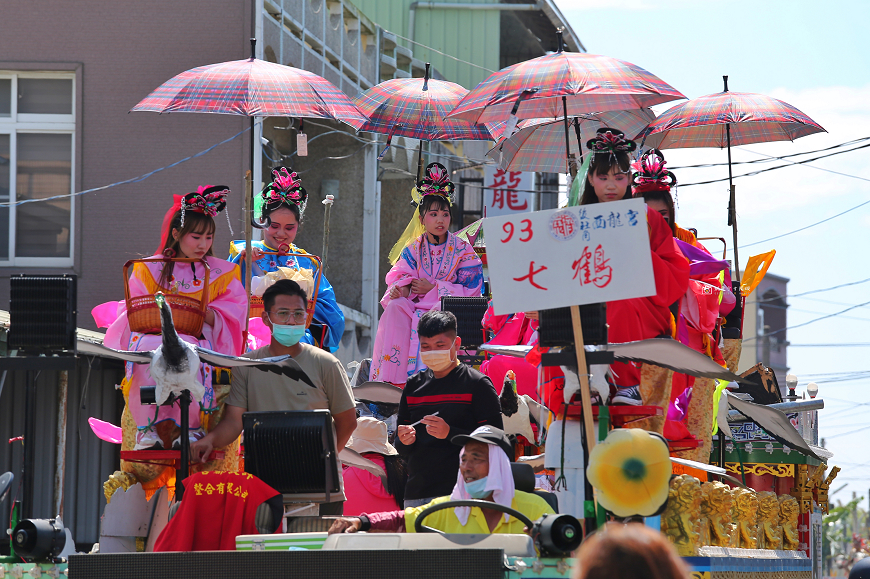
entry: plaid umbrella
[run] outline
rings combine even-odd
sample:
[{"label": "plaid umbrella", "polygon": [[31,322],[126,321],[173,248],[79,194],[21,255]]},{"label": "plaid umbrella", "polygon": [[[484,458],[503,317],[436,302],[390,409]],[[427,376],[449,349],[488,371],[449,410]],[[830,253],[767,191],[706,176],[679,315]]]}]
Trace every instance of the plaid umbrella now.
[{"label": "plaid umbrella", "polygon": [[588,113],[638,109],[686,97],[662,80],[636,65],[606,56],[562,52],[562,31],[557,32],[559,51],[505,68],[491,75],[467,94],[447,117],[480,123],[507,120],[511,135],[517,119],[550,118],[563,117],[566,166],[570,150],[568,118]]},{"label": "plaid umbrella", "polygon": [[645,145],[661,149],[672,148],[714,147],[727,148],[730,194],[728,214],[728,225],[732,226],[736,279],[740,279],[737,239],[736,205],[731,162],[731,146],[765,142],[790,140],[816,133],[826,131],[812,119],[790,104],[768,96],[751,93],[736,93],[728,91],[727,76],[723,76],[724,92],[697,98],[669,109],[636,136],[636,140],[643,140]]},{"label": "plaid umbrella", "polygon": [[360,130],[388,135],[387,145],[377,158],[381,159],[388,149],[394,135],[421,140],[418,155],[418,179],[422,168],[422,141],[445,140],[495,140],[494,135],[504,129],[504,123],[477,124],[457,119],[444,118],[469,91],[458,84],[429,78],[430,63],[426,63],[425,78],[391,79],[380,83],[363,92],[354,99],[354,104],[371,119],[362,126]]},{"label": "plaid umbrella", "polygon": [[557,52],[511,66],[494,73],[469,92],[447,117],[481,123],[506,120],[514,113],[519,119],[569,117],[587,113],[644,108],[669,101],[686,98],[683,94],[647,71],[633,64],[610,57],[580,53]]},{"label": "plaid umbrella", "polygon": [[318,118],[339,120],[358,130],[368,121],[346,95],[326,79],[307,71],[252,58],[202,66],[181,73],[162,84],[134,107],[132,111],[217,113],[250,116],[283,116],[301,118]]},{"label": "plaid umbrella", "polygon": [[[208,65],[188,70],[165,82],[134,107],[131,111],[176,112],[193,112],[250,116],[251,160],[252,174],[254,162],[254,116],[283,116],[301,118],[318,118],[339,120],[358,130],[368,120],[355,106],[347,96],[327,80],[310,72],[261,60],[255,58],[255,39],[251,39],[251,55],[249,59]],[[252,226],[263,228],[251,218],[246,220],[246,271],[251,271],[252,246]],[[245,196],[245,215],[252,216],[253,180],[250,193]],[[183,454],[182,459],[182,480],[187,474],[187,459]],[[245,282],[249,299],[251,286],[249,275]],[[246,332],[248,319],[246,315]]]},{"label": "plaid umbrella", "polygon": [[[563,119],[531,119],[522,121],[518,124],[516,133],[502,140],[487,153],[488,157],[496,161],[501,169],[513,171],[536,171],[559,172],[565,169],[565,147]],[[574,128],[576,139],[569,139],[569,153],[579,158],[588,153],[582,134],[594,135],[599,127],[615,127],[627,134],[636,134],[656,118],[650,109],[639,109],[629,111],[615,111],[574,117],[568,121]]]},{"label": "plaid umbrella", "polygon": [[728,137],[726,128],[730,128],[730,144],[734,146],[765,142],[791,140],[824,131],[822,127],[792,105],[766,95],[734,92],[722,92],[693,99],[667,110],[637,136],[638,140],[645,139],[645,144],[658,149],[704,147],[725,148],[728,144]]},{"label": "plaid umbrella", "polygon": [[456,119],[444,119],[447,115],[469,91],[458,84],[428,78],[428,62],[426,78],[390,79],[370,88],[355,98],[353,102],[370,120],[359,130],[429,141],[436,140],[495,140],[490,131],[496,132],[501,124],[482,125]]}]

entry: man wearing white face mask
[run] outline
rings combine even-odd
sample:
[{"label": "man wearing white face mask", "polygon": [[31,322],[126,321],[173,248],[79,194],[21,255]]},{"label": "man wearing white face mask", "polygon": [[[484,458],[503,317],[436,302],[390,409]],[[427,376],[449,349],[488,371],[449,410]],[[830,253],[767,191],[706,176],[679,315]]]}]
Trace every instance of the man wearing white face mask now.
[{"label": "man wearing white face mask", "polygon": [[[242,430],[242,416],[244,412],[329,409],[335,424],[337,450],[343,449],[356,427],[355,403],[347,375],[339,360],[325,350],[300,342],[305,332],[307,295],[295,281],[280,280],[268,288],[263,295],[264,308],[263,321],[270,328],[272,336],[270,345],[249,352],[244,356],[256,359],[284,355],[291,355],[317,387],[312,388],[306,384],[278,374],[258,372],[254,374],[247,368],[234,368],[232,374],[231,391],[228,397],[222,421],[202,439],[191,445],[191,461],[201,460],[210,455],[212,449],[225,447],[239,436]],[[337,502],[321,504],[320,515],[340,515],[345,498],[342,491]]]},{"label": "man wearing white face mask", "polygon": [[403,391],[398,413],[397,450],[407,458],[409,475],[405,490],[405,507],[414,507],[426,504],[434,498],[451,494],[455,481],[455,469],[459,460],[459,448],[449,440],[456,435],[468,435],[483,424],[503,428],[500,404],[495,389],[489,378],[457,360],[461,342],[457,334],[457,322],[453,313],[442,311],[430,311],[422,316],[418,325],[421,360],[428,368],[410,377]]}]

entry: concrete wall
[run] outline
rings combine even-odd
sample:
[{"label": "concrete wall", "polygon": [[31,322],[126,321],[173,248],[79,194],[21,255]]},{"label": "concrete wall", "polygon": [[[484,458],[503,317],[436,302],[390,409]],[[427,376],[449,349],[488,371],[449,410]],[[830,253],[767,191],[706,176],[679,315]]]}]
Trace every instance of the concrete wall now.
[{"label": "concrete wall", "polygon": [[[100,2],[71,2],[59,0],[6,3],[3,10],[3,33],[0,37],[0,70],[76,70],[77,84],[75,191],[93,188],[147,173],[199,152],[247,128],[249,120],[241,116],[178,113],[167,115],[127,111],[164,81],[192,67],[248,57],[252,4],[235,0],[214,0],[206,4],[165,0]],[[123,296],[121,267],[127,259],[149,254],[158,246],[161,221],[172,200],[172,195],[187,193],[204,184],[226,184],[236,193],[228,202],[237,236],[241,225],[242,178],[250,163],[248,133],[204,156],[154,175],[141,183],[120,186],[78,198],[76,208],[75,264],[71,271],[79,275],[79,326],[94,328],[89,312],[94,305]],[[31,270],[0,268],[0,305],[8,302],[8,275]],[[230,238],[225,219],[219,216],[215,246],[222,255]]]}]

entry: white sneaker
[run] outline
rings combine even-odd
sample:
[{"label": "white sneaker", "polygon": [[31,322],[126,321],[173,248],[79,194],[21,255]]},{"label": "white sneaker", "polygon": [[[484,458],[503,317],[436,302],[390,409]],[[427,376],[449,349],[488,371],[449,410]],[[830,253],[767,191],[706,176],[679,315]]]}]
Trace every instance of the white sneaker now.
[{"label": "white sneaker", "polygon": [[[203,428],[200,427],[189,431],[189,442],[193,443],[204,438],[206,434]],[[181,436],[179,436],[173,441],[172,448],[174,450],[180,450]]]},{"label": "white sneaker", "polygon": [[153,429],[149,428],[147,429],[138,431],[136,437],[136,443],[133,450],[163,450],[163,444],[161,440]]}]

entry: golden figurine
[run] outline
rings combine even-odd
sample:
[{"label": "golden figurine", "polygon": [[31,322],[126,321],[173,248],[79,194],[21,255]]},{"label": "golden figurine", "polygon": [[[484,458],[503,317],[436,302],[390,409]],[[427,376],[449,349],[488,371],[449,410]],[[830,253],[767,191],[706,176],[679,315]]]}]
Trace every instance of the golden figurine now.
[{"label": "golden figurine", "polygon": [[781,549],[782,543],[782,530],[779,524],[779,517],[780,505],[776,493],[769,491],[757,492],[758,501],[759,505],[758,510],[758,548],[763,549],[777,550]]},{"label": "golden figurine", "polygon": [[739,488],[733,490],[734,502],[732,517],[736,524],[731,539],[731,547],[754,549],[758,548],[757,515],[759,501],[755,492],[749,489]]},{"label": "golden figurine", "polygon": [[829,473],[825,481],[820,484],[818,488],[818,503],[821,510],[824,514],[829,514],[829,500],[828,496],[830,485],[841,469],[835,465]]},{"label": "golden figurine", "polygon": [[701,484],[701,514],[702,522],[705,526],[701,530],[701,545],[728,547],[730,543],[730,539],[734,526],[732,522],[732,512],[734,501],[731,488],[726,484],[719,482],[706,482]]},{"label": "golden figurine", "polygon": [[782,529],[782,549],[787,550],[797,550],[799,545],[799,537],[797,528],[798,522],[799,508],[798,501],[793,497],[789,495],[782,495],[778,497],[779,507],[779,523]]},{"label": "golden figurine", "polygon": [[127,472],[115,471],[107,480],[103,485],[104,494],[107,500],[107,504],[110,502],[113,495],[118,489],[122,489],[126,492],[131,487],[139,482],[135,475]]},{"label": "golden figurine", "polygon": [[795,486],[790,490],[790,495],[797,499],[799,503],[801,513],[812,513],[812,493],[808,476],[808,465],[797,465],[795,477]]},{"label": "golden figurine", "polygon": [[701,488],[700,481],[694,477],[685,474],[673,477],[671,481],[668,501],[666,509],[662,515],[662,531],[674,545],[681,556],[692,556],[697,555],[699,543],[699,513],[701,497]]}]

